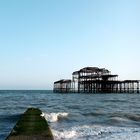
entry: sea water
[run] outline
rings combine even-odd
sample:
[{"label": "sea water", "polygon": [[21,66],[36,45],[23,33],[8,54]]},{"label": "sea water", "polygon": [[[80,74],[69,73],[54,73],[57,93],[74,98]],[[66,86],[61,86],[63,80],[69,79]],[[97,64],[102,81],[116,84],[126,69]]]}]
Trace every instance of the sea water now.
[{"label": "sea water", "polygon": [[41,108],[42,112],[41,116],[45,118],[48,122],[50,126],[55,139],[56,140],[140,140],[140,94],[106,94],[76,94],[72,93],[68,94],[69,93],[62,94],[54,93],[51,91],[44,90],[40,91],[31,91],[33,90],[28,91],[24,90],[20,91],[12,91],[0,91],[0,140],[4,140],[9,134],[12,129],[18,120],[21,114],[29,107],[34,107]]}]

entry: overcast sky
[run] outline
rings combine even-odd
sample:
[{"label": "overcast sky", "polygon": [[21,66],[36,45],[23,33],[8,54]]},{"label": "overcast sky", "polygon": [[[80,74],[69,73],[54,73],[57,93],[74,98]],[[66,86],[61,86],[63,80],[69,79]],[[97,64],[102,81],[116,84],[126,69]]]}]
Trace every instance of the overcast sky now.
[{"label": "overcast sky", "polygon": [[52,89],[54,81],[64,78],[71,78],[72,72],[84,67],[89,66],[105,68],[111,70],[113,74],[118,74],[120,79],[140,79],[140,6],[140,0],[0,0],[0,89]]}]

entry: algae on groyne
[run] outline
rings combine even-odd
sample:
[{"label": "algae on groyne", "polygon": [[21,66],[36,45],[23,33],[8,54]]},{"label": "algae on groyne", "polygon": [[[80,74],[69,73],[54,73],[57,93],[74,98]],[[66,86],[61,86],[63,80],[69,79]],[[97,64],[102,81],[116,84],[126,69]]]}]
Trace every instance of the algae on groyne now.
[{"label": "algae on groyne", "polygon": [[46,120],[40,115],[42,114],[41,110],[40,110],[36,108],[29,108],[21,117],[13,129],[10,134],[6,139],[7,140],[54,140],[52,133]]}]

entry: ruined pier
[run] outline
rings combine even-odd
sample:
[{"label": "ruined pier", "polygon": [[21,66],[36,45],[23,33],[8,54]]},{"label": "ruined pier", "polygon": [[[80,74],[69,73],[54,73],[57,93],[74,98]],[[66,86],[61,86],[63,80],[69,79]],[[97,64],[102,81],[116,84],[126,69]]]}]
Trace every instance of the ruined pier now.
[{"label": "ruined pier", "polygon": [[76,93],[139,93],[140,81],[140,80],[119,80],[117,74],[110,74],[112,73],[108,70],[104,68],[92,67],[86,67],[72,73],[72,79],[64,79],[54,82],[54,92],[63,93],[71,93],[69,92]]}]

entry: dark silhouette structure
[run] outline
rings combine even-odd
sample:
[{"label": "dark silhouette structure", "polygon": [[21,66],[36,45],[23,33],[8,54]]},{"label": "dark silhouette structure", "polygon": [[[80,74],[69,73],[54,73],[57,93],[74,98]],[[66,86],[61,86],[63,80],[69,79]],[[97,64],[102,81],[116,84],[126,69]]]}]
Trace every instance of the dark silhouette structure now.
[{"label": "dark silhouette structure", "polygon": [[114,75],[108,70],[104,68],[92,67],[86,67],[84,68],[83,68],[78,71],[73,72],[72,75],[72,80],[69,79],[65,79],[54,82],[54,92],[66,93],[70,92],[83,93],[139,93],[139,80],[122,80],[124,81],[118,80],[118,75]]}]

